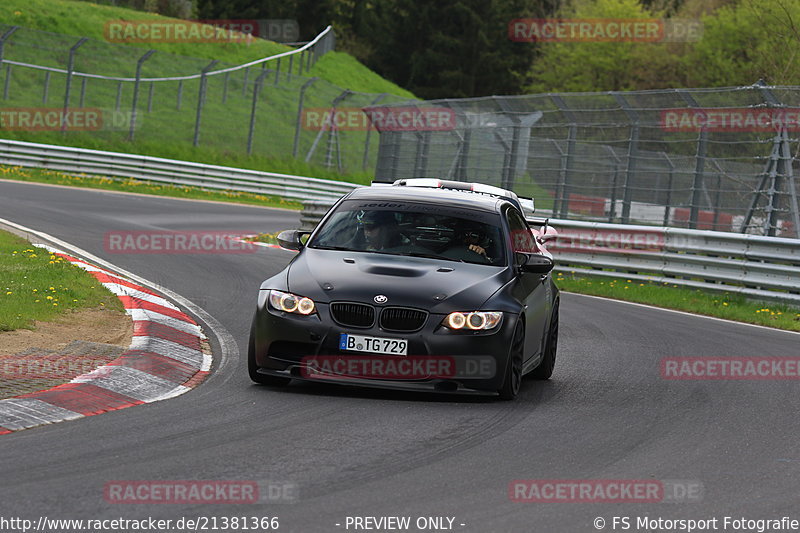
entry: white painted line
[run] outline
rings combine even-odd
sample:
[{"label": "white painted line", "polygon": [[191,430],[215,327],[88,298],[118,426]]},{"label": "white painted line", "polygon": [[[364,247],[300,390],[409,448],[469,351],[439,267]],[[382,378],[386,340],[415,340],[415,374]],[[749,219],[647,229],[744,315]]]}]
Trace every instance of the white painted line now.
[{"label": "white painted line", "polygon": [[584,297],[598,299],[608,302],[609,301],[651,309],[655,310],[711,320],[727,323],[740,326],[745,326],[767,330],[773,332],[793,334],[800,335],[800,332],[780,329],[726,319],[676,310],[622,300],[578,293],[566,291],[560,291],[563,293]]}]

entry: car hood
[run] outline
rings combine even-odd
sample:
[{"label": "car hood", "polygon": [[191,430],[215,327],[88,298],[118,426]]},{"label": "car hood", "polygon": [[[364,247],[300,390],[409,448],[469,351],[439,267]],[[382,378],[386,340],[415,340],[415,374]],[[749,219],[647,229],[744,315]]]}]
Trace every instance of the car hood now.
[{"label": "car hood", "polygon": [[288,290],[296,294],[309,297],[320,303],[329,303],[333,301],[355,301],[372,303],[376,294],[388,297],[384,305],[405,306],[423,308],[435,313],[448,313],[455,310],[478,310],[484,302],[506,283],[508,275],[507,268],[434,259],[396,256],[372,253],[324,250],[307,248],[289,265],[288,280]]}]

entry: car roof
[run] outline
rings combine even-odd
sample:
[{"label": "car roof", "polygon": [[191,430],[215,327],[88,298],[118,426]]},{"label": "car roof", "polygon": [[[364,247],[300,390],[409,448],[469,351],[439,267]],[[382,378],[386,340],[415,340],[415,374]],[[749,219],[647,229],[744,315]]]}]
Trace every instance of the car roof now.
[{"label": "car roof", "polygon": [[346,197],[349,199],[387,201],[392,200],[431,204],[431,203],[454,207],[476,209],[495,213],[499,213],[504,204],[514,205],[505,198],[500,198],[496,196],[460,190],[414,187],[382,186],[356,188]]}]

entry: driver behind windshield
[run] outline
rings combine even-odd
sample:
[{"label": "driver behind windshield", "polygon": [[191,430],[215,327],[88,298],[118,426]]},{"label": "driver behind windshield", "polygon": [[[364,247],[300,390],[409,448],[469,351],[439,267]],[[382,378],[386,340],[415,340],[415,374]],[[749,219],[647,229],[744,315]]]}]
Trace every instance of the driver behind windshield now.
[{"label": "driver behind windshield", "polygon": [[403,242],[396,219],[393,213],[388,211],[368,211],[358,217],[358,222],[362,229],[367,251],[381,251],[401,246]]},{"label": "driver behind windshield", "polygon": [[451,246],[442,253],[443,256],[457,260],[461,260],[469,262],[481,262],[492,263],[494,260],[487,251],[491,246],[491,240],[487,238],[482,224],[464,222],[458,230],[456,238]]}]

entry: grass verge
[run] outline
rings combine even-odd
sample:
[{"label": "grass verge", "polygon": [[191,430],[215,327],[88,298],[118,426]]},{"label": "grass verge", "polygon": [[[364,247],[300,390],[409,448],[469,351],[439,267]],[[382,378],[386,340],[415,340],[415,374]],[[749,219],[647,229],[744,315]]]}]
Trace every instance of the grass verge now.
[{"label": "grass verge", "polygon": [[88,273],[42,248],[35,247],[25,240],[8,232],[0,231],[0,298],[0,331],[12,331],[16,329],[33,329],[36,321],[48,321],[59,315],[76,309],[91,308],[113,309],[124,313],[123,306],[118,298],[107,290]]},{"label": "grass verge", "polygon": [[76,176],[57,171],[29,168],[0,166],[0,178],[13,180],[99,189],[180,198],[219,201],[267,207],[274,207],[298,210],[302,207],[301,203],[287,200],[282,198],[234,191],[219,191],[209,190],[193,187],[181,187],[166,185],[162,185],[134,179],[113,179],[105,177],[96,177],[81,175]]},{"label": "grass verge", "polygon": [[800,309],[781,304],[750,301],[741,295],[730,293],[713,293],[696,289],[690,289],[667,283],[644,283],[622,277],[618,278],[611,278],[596,276],[579,276],[566,271],[559,271],[554,275],[560,290],[633,302],[747,323],[800,332]]}]

